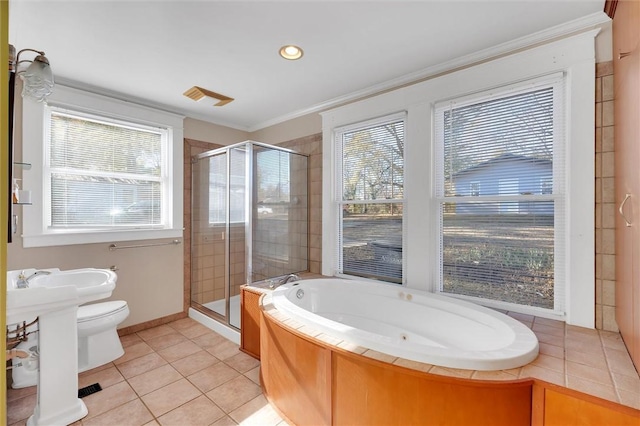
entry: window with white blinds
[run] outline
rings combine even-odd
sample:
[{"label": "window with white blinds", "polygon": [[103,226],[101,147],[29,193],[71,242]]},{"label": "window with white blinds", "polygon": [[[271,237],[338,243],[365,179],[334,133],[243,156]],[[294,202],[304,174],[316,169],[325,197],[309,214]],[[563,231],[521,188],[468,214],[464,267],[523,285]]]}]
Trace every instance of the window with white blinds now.
[{"label": "window with white blinds", "polygon": [[404,194],[404,168],[405,114],[401,114],[337,129],[335,133],[337,173],[338,177],[337,200],[339,207],[337,260],[338,273],[398,283],[403,283],[403,230]]},{"label": "window with white blinds", "polygon": [[564,214],[565,204],[563,139],[564,135],[563,90],[562,76],[552,79],[526,83],[514,88],[436,104],[435,116],[436,144],[436,197],[439,204],[440,258],[440,292],[547,309],[562,313],[564,296]]},{"label": "window with white blinds", "polygon": [[47,145],[45,149],[45,192],[48,203],[48,228],[56,230],[130,228],[165,228],[166,220],[164,200],[168,185],[167,160],[167,129],[149,127],[50,107]]}]

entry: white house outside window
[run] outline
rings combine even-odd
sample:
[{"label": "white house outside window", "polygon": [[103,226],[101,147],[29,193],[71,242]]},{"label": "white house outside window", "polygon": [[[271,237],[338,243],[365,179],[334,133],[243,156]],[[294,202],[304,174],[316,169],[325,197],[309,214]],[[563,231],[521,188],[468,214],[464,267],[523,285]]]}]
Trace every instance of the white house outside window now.
[{"label": "white house outside window", "polygon": [[562,311],[563,278],[564,202],[563,127],[564,121],[562,79],[520,85],[501,92],[441,103],[436,106],[436,195],[439,203],[440,257],[440,292],[480,298],[558,311]]},{"label": "white house outside window", "polygon": [[339,167],[338,211],[340,215],[338,232],[339,236],[337,255],[338,272],[343,274],[378,279],[391,282],[402,283],[403,275],[403,233],[405,116],[401,114],[337,129],[335,135],[337,159],[336,163]]}]

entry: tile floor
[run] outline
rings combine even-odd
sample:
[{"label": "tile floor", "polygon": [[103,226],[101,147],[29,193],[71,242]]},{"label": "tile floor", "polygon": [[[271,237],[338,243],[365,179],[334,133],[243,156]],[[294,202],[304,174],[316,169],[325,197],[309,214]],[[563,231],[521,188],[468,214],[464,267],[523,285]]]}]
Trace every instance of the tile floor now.
[{"label": "tile floor", "polygon": [[[238,346],[190,318],[186,318],[171,323],[122,337],[125,354],[114,362],[80,374],[79,388],[99,382],[103,390],[83,399],[90,413],[73,426],[116,425],[171,425],[188,426],[252,424],[264,426],[287,425],[267,402],[261,391],[259,380],[259,361],[239,351]],[[36,400],[36,387],[15,390],[9,389],[7,393],[8,425],[25,425],[28,417],[32,414]]]}]

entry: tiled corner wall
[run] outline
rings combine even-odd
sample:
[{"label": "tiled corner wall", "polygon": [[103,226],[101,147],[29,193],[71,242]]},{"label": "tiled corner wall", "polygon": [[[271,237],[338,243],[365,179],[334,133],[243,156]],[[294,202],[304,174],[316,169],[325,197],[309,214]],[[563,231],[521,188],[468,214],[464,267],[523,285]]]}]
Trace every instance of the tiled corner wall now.
[{"label": "tiled corner wall", "polygon": [[614,103],[613,62],[605,62],[596,64],[595,98],[596,96],[595,181],[595,249],[596,301],[595,312],[597,329],[617,332],[618,328],[615,319],[615,226],[614,155]]},{"label": "tiled corner wall", "polygon": [[309,272],[321,274],[322,245],[322,133],[317,134],[280,143],[278,146],[290,149],[298,153],[308,155],[308,202],[309,234],[308,239],[309,253],[308,262]]}]

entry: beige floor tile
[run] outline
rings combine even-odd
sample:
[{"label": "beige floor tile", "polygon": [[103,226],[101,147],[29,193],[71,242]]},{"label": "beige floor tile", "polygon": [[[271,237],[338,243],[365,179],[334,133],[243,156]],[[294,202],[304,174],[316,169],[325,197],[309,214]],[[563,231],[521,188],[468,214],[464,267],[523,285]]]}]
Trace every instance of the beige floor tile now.
[{"label": "beige floor tile", "polygon": [[567,387],[582,392],[615,402],[618,402],[618,400],[614,387],[591,381],[583,378],[570,375],[567,375]]},{"label": "beige floor tile", "polygon": [[137,331],[138,336],[145,341],[157,337],[169,334],[175,332],[175,330],[167,325],[162,325],[138,332]]},{"label": "beige floor tile", "polygon": [[257,396],[262,394],[260,387],[244,376],[239,376],[207,392],[206,396],[227,413],[229,413]]},{"label": "beige floor tile", "polygon": [[243,405],[229,414],[232,419],[238,423],[243,425],[270,426],[275,426],[283,420],[280,417],[269,404],[263,395],[260,395]]},{"label": "beige floor tile", "polygon": [[158,351],[157,353],[168,362],[174,362],[178,360],[200,351],[201,349],[200,347],[189,340],[187,340],[180,344],[169,347]]},{"label": "beige floor tile", "polygon": [[173,362],[172,366],[185,377],[219,362],[221,362],[215,357],[203,349],[190,355]]},{"label": "beige floor tile", "polygon": [[125,348],[134,344],[135,344],[139,343],[143,341],[136,333],[131,333],[131,334],[120,336],[120,340],[123,347]]},{"label": "beige floor tile", "polygon": [[178,381],[184,377],[170,365],[167,364],[157,368],[146,372],[129,379],[129,384],[139,396],[141,396],[156,390],[169,384]]},{"label": "beige floor tile", "polygon": [[201,335],[195,338],[192,338],[192,341],[203,349],[207,349],[215,347],[219,345],[219,344],[228,340],[222,336],[216,333],[210,331],[210,332]]},{"label": "beige floor tile", "polygon": [[252,381],[259,386],[261,385],[260,380],[260,366],[257,367],[243,374]]},{"label": "beige floor tile", "polygon": [[154,352],[153,348],[152,348],[144,342],[140,342],[131,345],[125,348],[125,354],[121,357],[114,361],[114,365],[119,365],[129,361],[140,357]]},{"label": "beige floor tile", "polygon": [[225,359],[225,363],[239,372],[244,373],[258,366],[259,366],[260,362],[256,359],[242,352],[238,352],[237,354],[229,358]]},{"label": "beige floor tile", "polygon": [[208,348],[207,351],[211,354],[217,358],[221,360],[225,360],[239,353],[239,346],[234,343],[230,341],[225,339],[224,341],[213,347]]},{"label": "beige floor tile", "polygon": [[[165,324],[169,326],[175,330],[180,332],[180,331],[191,328],[192,327],[197,325],[201,325],[200,323],[191,318],[187,317],[172,322],[167,324]],[[212,331],[211,330],[207,328],[208,331]]]},{"label": "beige floor tile", "polygon": [[199,425],[208,425],[224,417],[225,413],[205,396],[203,395],[196,398],[158,418],[159,423],[164,426],[176,426]]},{"label": "beige floor tile", "polygon": [[155,420],[153,420],[143,425],[144,426],[159,426],[159,423]]},{"label": "beige floor tile", "polygon": [[224,383],[238,376],[240,373],[223,363],[217,363],[198,372],[187,377],[188,380],[192,382],[195,386],[203,392],[207,392]]},{"label": "beige floor tile", "polygon": [[577,363],[569,361],[566,362],[567,369],[566,373],[567,375],[583,379],[613,387],[613,383],[609,371],[605,368],[599,368]]},{"label": "beige floor tile", "polygon": [[114,362],[111,362],[98,366],[92,369],[79,373],[80,376],[85,375],[90,375],[98,372],[115,366]]},{"label": "beige floor tile", "polygon": [[[176,326],[174,322],[170,324],[174,329],[186,337],[192,339],[211,332],[211,329],[189,318],[185,318],[190,322],[185,322],[178,326]],[[178,322],[184,320],[179,320]]]},{"label": "beige floor tile", "polygon": [[146,343],[150,346],[156,351],[189,341],[186,337],[181,334],[177,332],[173,332],[168,334],[148,339]]},{"label": "beige floor tile", "polygon": [[161,356],[154,352],[149,354],[124,363],[117,366],[121,374],[127,379],[134,377],[138,375],[159,367],[168,363]]},{"label": "beige floor tile", "polygon": [[187,379],[182,379],[141,397],[142,400],[154,416],[158,417],[196,398],[201,395],[197,388],[192,385]]},{"label": "beige floor tile", "polygon": [[232,419],[228,416],[225,416],[220,419],[214,423],[209,426],[234,426],[238,424]]},{"label": "beige floor tile", "polygon": [[37,395],[34,393],[29,395],[18,398],[11,401],[7,408],[7,423],[12,424],[22,420],[25,420],[33,414],[35,407],[37,399]]},{"label": "beige floor tile", "polygon": [[139,399],[136,399],[131,401],[92,418],[82,421],[82,426],[112,426],[116,425],[121,426],[141,426],[153,420],[153,416]]},{"label": "beige floor tile", "polygon": [[86,405],[89,411],[88,415],[82,421],[98,416],[137,398],[137,396],[127,382],[121,382],[83,398],[83,401]]},{"label": "beige floor tile", "polygon": [[92,370],[90,374],[81,373],[78,377],[78,387],[81,388],[91,385],[98,382],[103,389],[123,381],[124,377],[120,373],[116,367],[111,364],[111,367],[101,370],[96,371]]}]

